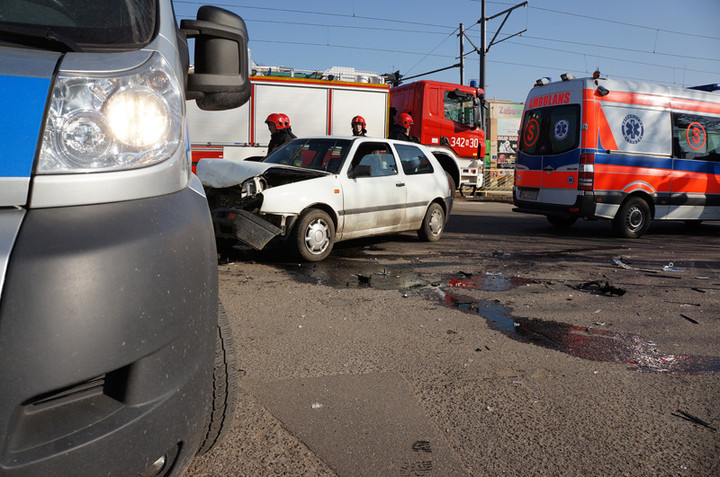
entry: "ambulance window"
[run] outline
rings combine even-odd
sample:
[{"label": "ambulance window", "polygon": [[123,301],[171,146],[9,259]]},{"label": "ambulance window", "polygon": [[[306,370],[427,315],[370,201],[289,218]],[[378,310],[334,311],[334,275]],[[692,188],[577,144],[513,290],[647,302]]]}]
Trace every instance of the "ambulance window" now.
[{"label": "ambulance window", "polygon": [[720,162],[720,118],[681,113],[673,113],[673,156],[678,158]]},{"label": "ambulance window", "polygon": [[579,105],[563,105],[534,109],[527,111],[524,118],[520,140],[520,151],[530,155],[551,155],[564,153],[577,147],[579,143],[579,135],[580,112]]}]

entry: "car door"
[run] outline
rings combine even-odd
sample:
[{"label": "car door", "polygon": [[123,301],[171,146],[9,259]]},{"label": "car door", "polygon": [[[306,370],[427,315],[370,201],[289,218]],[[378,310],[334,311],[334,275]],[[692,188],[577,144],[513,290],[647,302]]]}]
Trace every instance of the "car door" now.
[{"label": "car door", "polygon": [[411,143],[402,144],[396,142],[395,147],[399,157],[405,178],[407,194],[407,206],[405,216],[406,225],[411,228],[420,228],[429,203],[437,197],[445,197],[447,194],[443,187],[447,188],[447,179],[438,184],[436,172],[431,162],[424,152],[418,146]]},{"label": "car door", "polygon": [[344,204],[344,226],[342,232],[342,239],[395,231],[401,229],[405,221],[406,205],[406,186],[403,176],[398,173],[397,161],[388,143],[371,141],[360,143],[346,170],[341,176]]}]

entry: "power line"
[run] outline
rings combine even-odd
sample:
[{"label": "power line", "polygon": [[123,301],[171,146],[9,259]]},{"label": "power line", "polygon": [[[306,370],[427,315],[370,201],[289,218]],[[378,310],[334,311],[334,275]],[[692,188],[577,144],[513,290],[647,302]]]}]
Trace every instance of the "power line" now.
[{"label": "power line", "polygon": [[[227,4],[219,4],[218,6],[225,8],[229,7],[241,9],[252,9],[277,12],[327,16],[376,21],[414,25],[426,26],[440,28],[450,29],[453,27],[448,27],[444,25],[408,21],[404,20],[363,16],[337,13],[322,12],[265,7],[261,7],[245,5]],[[175,0],[172,2],[176,4],[201,5],[207,2]]]},{"label": "power line", "polygon": [[[528,7],[530,9],[565,15],[575,17],[630,27],[639,28],[652,31],[657,31],[698,38],[716,40],[720,41],[720,37],[715,37],[704,35],[700,35],[693,33],[682,32],[660,28],[652,27],[626,22],[602,18],[595,16],[591,16],[546,8],[534,6],[529,4]],[[513,5],[512,3],[496,2],[485,2],[503,5]],[[479,3],[484,0],[470,0],[470,1]]]}]

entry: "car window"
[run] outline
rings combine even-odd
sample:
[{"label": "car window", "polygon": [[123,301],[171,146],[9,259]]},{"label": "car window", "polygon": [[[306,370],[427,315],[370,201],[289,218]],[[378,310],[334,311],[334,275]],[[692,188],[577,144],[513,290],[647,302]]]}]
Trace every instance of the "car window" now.
[{"label": "car window", "polygon": [[349,148],[351,141],[331,138],[314,139],[296,139],[284,145],[276,150],[264,160],[264,162],[287,165],[309,169],[322,170],[335,174],[339,172],[343,160]]},{"label": "car window", "polygon": [[428,158],[419,147],[411,145],[406,145],[396,144],[396,149],[398,153],[403,170],[406,175],[421,174],[430,174],[434,172],[433,166]]},{"label": "car window", "polygon": [[373,177],[394,175],[398,173],[395,158],[388,144],[384,143],[367,143],[362,143],[358,148],[353,158],[349,172],[356,170],[360,167],[369,172],[362,175]]}]

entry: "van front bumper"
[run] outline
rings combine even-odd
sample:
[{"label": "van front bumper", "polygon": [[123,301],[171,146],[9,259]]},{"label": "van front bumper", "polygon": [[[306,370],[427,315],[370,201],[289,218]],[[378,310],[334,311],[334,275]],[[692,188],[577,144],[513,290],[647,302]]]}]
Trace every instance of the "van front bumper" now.
[{"label": "van front bumper", "polygon": [[0,472],[4,476],[72,475],[76,476],[137,475],[165,454],[167,462],[161,475],[178,474],[189,465],[204,433],[210,396],[217,321],[217,259],[210,215],[205,199],[190,188],[170,195],[136,201],[27,211],[10,256],[0,306]]}]

